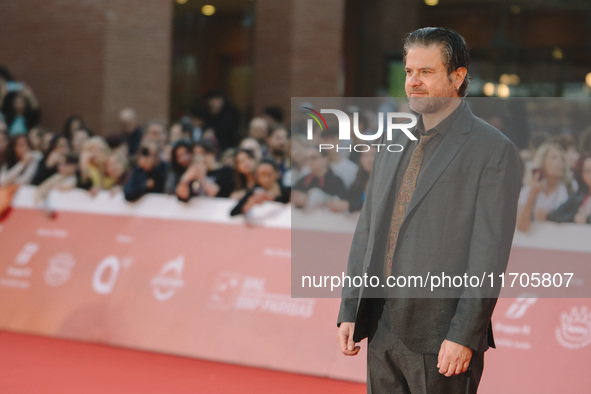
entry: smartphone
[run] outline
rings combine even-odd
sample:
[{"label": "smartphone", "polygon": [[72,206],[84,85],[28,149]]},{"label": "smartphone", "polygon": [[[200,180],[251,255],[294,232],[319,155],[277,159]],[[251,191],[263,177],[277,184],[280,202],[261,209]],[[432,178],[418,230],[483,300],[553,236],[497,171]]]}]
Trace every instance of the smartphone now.
[{"label": "smartphone", "polygon": [[539,173],[539,177],[538,180],[542,180],[544,177],[543,169],[540,167],[532,169],[532,174],[534,178],[537,178]]},{"label": "smartphone", "polygon": [[6,83],[6,87],[8,92],[19,92],[23,90],[24,88],[24,84],[23,82],[9,81],[7,82]]}]

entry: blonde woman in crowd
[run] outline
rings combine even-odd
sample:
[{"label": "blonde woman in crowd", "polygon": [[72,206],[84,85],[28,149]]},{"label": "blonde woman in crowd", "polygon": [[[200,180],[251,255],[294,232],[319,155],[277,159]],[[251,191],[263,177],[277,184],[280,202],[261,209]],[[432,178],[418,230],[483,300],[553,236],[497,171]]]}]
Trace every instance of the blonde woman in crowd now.
[{"label": "blonde woman in crowd", "polygon": [[110,154],[110,150],[105,140],[99,136],[89,138],[83,145],[80,157],[80,161],[79,165],[80,175],[79,187],[89,190],[93,194],[102,189],[109,189],[114,185],[115,180],[106,174],[107,160]]},{"label": "blonde woman in crowd", "polygon": [[568,199],[570,194],[574,193],[576,186],[571,177],[566,154],[563,148],[558,144],[549,142],[541,145],[537,150],[533,158],[530,170],[525,169],[524,182],[518,202],[517,229],[524,231],[528,230],[532,220],[545,221],[548,213],[556,209]]}]

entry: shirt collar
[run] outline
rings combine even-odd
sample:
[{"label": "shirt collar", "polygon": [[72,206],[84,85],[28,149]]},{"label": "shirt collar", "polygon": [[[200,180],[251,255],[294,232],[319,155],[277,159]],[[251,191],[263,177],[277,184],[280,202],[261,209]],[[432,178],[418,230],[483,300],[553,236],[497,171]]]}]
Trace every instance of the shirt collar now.
[{"label": "shirt collar", "polygon": [[430,134],[436,131],[443,136],[447,135],[453,123],[465,107],[466,105],[465,101],[462,99],[460,104],[447,117],[438,124],[431,129],[426,131],[424,129],[422,114],[418,115],[417,124],[413,130],[413,134],[418,138],[420,138],[420,135]]}]

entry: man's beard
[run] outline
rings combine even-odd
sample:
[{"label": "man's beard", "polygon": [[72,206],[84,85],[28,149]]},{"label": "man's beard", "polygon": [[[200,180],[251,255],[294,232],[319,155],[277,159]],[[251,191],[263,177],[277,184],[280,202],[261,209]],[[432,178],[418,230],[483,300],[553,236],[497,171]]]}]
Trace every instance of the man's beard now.
[{"label": "man's beard", "polygon": [[409,106],[411,110],[420,114],[428,114],[435,113],[446,107],[453,98],[451,97],[409,97]]}]

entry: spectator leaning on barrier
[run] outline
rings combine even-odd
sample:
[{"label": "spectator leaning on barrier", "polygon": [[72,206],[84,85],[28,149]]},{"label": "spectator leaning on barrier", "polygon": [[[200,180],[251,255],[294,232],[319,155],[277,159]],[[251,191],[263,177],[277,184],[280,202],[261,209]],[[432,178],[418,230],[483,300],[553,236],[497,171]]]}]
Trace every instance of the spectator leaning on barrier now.
[{"label": "spectator leaning on barrier", "polygon": [[216,183],[220,187],[215,197],[221,197],[228,198],[234,189],[234,171],[231,167],[224,165],[217,161],[216,156],[216,149],[213,143],[207,140],[203,140],[203,141],[196,143],[193,149],[194,154],[202,156],[206,169],[206,175],[208,179]]},{"label": "spectator leaning on barrier", "polygon": [[562,147],[555,143],[544,143],[536,152],[531,164],[532,169],[524,173],[524,182],[518,202],[517,227],[520,231],[527,231],[532,220],[545,221],[548,213],[556,209],[565,202],[576,187],[570,178],[566,155]]},{"label": "spectator leaning on barrier", "polygon": [[151,141],[144,141],[140,147],[137,156],[137,162],[131,173],[130,177],[124,187],[124,196],[127,201],[136,201],[144,195],[148,193],[164,193],[164,189],[168,170],[168,165],[160,161],[159,157],[160,153],[157,144]]},{"label": "spectator leaning on barrier", "polygon": [[106,163],[110,153],[109,146],[103,138],[99,136],[94,136],[84,143],[80,157],[79,169],[80,171],[80,180],[79,187],[90,190],[93,194],[102,189],[110,189],[113,185],[115,181],[107,176],[106,171]]},{"label": "spectator leaning on barrier", "polygon": [[49,194],[52,190],[65,191],[70,190],[76,187],[78,180],[77,173],[79,158],[76,154],[68,153],[63,158],[58,165],[57,172],[40,184],[36,191],[34,199],[35,204],[39,206],[48,217],[54,217],[55,212],[48,199]]},{"label": "spectator leaning on barrier", "polygon": [[18,185],[30,184],[37,170],[39,163],[42,159],[42,155],[39,151],[34,151],[26,135],[16,135],[10,142],[6,154],[6,159],[4,163],[0,164],[0,186]]},{"label": "spectator leaning on barrier", "polygon": [[57,173],[59,164],[64,160],[66,155],[70,153],[70,147],[68,139],[66,137],[59,135],[54,135],[49,142],[43,159],[39,164],[37,171],[32,182],[33,185],[39,185],[48,178]]},{"label": "spectator leaning on barrier", "polygon": [[167,178],[165,190],[167,194],[174,194],[179,181],[192,162],[193,156],[191,143],[187,140],[181,139],[174,144],[171,152],[170,165],[170,170]]},{"label": "spectator leaning on barrier", "polygon": [[198,196],[203,196],[214,197],[219,193],[220,187],[212,180],[207,177],[207,170],[203,155],[194,155],[192,163],[180,179],[176,188],[176,194],[178,199],[187,202],[191,197]]},{"label": "spectator leaning on barrier", "polygon": [[290,191],[282,186],[279,175],[279,169],[274,161],[270,159],[264,159],[256,166],[255,175],[256,185],[245,193],[236,206],[232,210],[230,214],[232,216],[248,213],[255,205],[261,204],[266,201],[273,201],[285,203],[289,202]]},{"label": "spectator leaning on barrier", "polygon": [[557,222],[572,222],[582,224],[591,224],[591,153],[586,153],[581,156],[575,166],[575,178],[578,184],[578,190],[570,196],[568,200],[555,210],[551,212],[547,215],[547,220]]},{"label": "spectator leaning on barrier", "polygon": [[110,189],[112,194],[115,194],[122,190],[129,177],[129,163],[127,157],[120,152],[114,151],[110,155],[106,163],[105,173],[107,177],[113,180],[113,182]]},{"label": "spectator leaning on barrier", "polygon": [[255,181],[254,172],[257,162],[254,152],[248,149],[238,149],[234,157],[235,162],[234,175],[234,189],[230,196],[232,198],[239,199],[243,197],[246,191],[254,187],[256,182]]},{"label": "spectator leaning on barrier", "polygon": [[347,191],[343,182],[330,168],[328,158],[326,152],[320,152],[315,148],[309,148],[307,154],[307,164],[310,169],[310,173],[298,181],[293,188],[292,197],[292,202],[295,207],[300,208],[304,207],[309,208],[325,206],[331,198],[346,198]]}]

